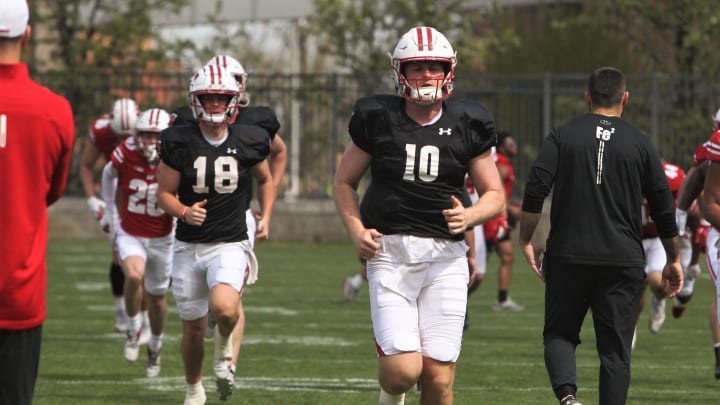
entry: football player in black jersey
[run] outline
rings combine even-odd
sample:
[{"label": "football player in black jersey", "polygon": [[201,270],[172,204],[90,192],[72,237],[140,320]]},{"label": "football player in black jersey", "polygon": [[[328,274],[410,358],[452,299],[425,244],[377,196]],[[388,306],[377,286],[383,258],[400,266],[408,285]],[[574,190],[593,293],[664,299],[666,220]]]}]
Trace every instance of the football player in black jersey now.
[{"label": "football player in black jersey", "polygon": [[226,69],[216,66],[204,66],[191,78],[189,93],[190,103],[196,123],[168,128],[162,134],[161,162],[158,168],[158,203],[165,212],[180,219],[177,225],[172,278],[173,292],[183,324],[181,348],[187,385],[186,404],[205,403],[205,394],[201,383],[204,340],[208,309],[212,312],[219,332],[215,337],[214,369],[218,394],[223,401],[231,397],[234,386],[234,370],[232,362],[232,331],[237,321],[240,296],[244,283],[246,268],[250,268],[248,283],[254,282],[257,266],[248,236],[245,217],[248,206],[248,178],[252,176],[258,183],[258,195],[262,216],[258,218],[256,237],[266,239],[276,193],[267,159],[270,142],[268,131],[253,125],[228,125],[235,120],[239,106],[240,91],[237,81]]},{"label": "football player in black jersey", "polygon": [[[361,259],[366,260],[373,327],[378,355],[378,379],[381,387],[380,404],[404,404],[404,393],[420,381],[422,403],[451,404],[455,365],[460,353],[469,274],[466,252],[469,248],[463,239],[466,228],[496,216],[505,210],[504,190],[490,151],[497,138],[493,116],[484,106],[470,102],[445,100],[452,94],[456,57],[452,46],[443,34],[431,27],[415,27],[404,34],[394,49],[392,63],[398,95],[374,95],[358,99],[349,126],[351,140],[344,153],[334,180],[334,198],[338,212]],[[465,209],[461,203],[466,172],[481,195],[479,202]],[[358,202],[357,185],[369,168],[373,177],[360,205]]]},{"label": "football player in black jersey", "polygon": [[[623,72],[615,68],[602,66],[590,75],[585,97],[590,112],[553,129],[545,139],[529,174],[525,188],[520,223],[519,244],[531,268],[545,283],[545,320],[543,334],[545,362],[552,388],[561,405],[578,405],[576,377],[575,350],[580,341],[580,333],[586,313],[591,310],[601,366],[599,376],[599,404],[626,404],[630,380],[631,343],[645,276],[645,257],[642,241],[642,205],[645,197],[667,257],[662,279],[670,297],[676,295],[682,285],[682,271],[678,251],[678,233],[673,199],[658,151],[646,135],[621,118],[629,97]],[[545,199],[553,189],[549,234],[546,250],[531,243]]]},{"label": "football player in black jersey", "polygon": [[[276,191],[278,193],[282,182],[287,160],[287,148],[282,138],[278,132],[280,128],[280,124],[273,110],[266,106],[249,106],[250,99],[247,89],[248,75],[242,64],[234,58],[228,55],[216,55],[208,61],[205,65],[218,66],[225,68],[235,77],[240,89],[240,105],[234,123],[259,126],[267,131],[271,138],[270,151],[268,158],[271,172]],[[243,305],[241,296],[238,312],[239,317],[232,335],[233,339],[233,366],[237,362],[244,332],[245,319]],[[183,125],[196,122],[190,105],[184,105],[174,111],[176,118],[173,125]],[[250,208],[250,203],[252,199],[252,193],[247,193],[248,210],[246,216],[248,231],[248,239],[254,248],[256,224],[255,215]],[[208,328],[206,332],[206,337],[212,337],[214,333],[214,320],[210,314],[208,321]],[[248,187],[252,190],[252,178],[249,178]]]}]

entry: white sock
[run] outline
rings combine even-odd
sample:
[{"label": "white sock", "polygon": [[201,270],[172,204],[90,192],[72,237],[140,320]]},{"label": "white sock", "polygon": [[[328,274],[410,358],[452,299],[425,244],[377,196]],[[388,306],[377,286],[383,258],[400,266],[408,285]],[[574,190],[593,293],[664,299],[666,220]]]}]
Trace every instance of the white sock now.
[{"label": "white sock", "polygon": [[218,325],[215,326],[214,340],[215,346],[215,359],[224,358],[232,358],[232,332],[226,337],[222,337],[219,331]]},{"label": "white sock", "polygon": [[356,274],[350,278],[349,283],[354,289],[358,289],[362,286],[363,280],[363,276],[359,273]]},{"label": "white sock", "polygon": [[151,350],[155,352],[159,351],[162,347],[162,339],[163,335],[162,334],[158,336],[157,336],[153,334],[150,338],[148,344],[148,346]]},{"label": "white sock", "polygon": [[202,380],[194,384],[192,384],[186,383],[186,392],[188,397],[191,397],[197,395],[201,395],[201,393],[204,397],[204,388],[202,384]]},{"label": "white sock", "polygon": [[128,316],[128,331],[129,331],[131,335],[135,335],[141,329],[142,325],[142,317],[140,313],[137,314],[133,316]]},{"label": "white sock", "polygon": [[397,395],[393,395],[386,392],[381,388],[380,392],[379,405],[404,405],[405,393]]},{"label": "white sock", "polygon": [[124,297],[122,296],[116,297],[118,296],[114,296],[113,298],[114,308],[115,312],[125,314],[125,304]]}]

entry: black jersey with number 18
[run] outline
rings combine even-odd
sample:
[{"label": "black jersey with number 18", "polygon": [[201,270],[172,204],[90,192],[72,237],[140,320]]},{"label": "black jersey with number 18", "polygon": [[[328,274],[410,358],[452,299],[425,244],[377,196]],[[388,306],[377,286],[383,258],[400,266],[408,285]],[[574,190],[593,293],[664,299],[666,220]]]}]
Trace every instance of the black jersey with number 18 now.
[{"label": "black jersey with number 18", "polygon": [[484,106],[473,102],[449,100],[443,103],[442,115],[436,122],[425,126],[419,125],[404,112],[404,98],[388,95],[374,95],[358,100],[349,124],[349,133],[355,145],[372,156],[371,169],[372,178],[361,204],[361,214],[364,225],[369,228],[374,228],[384,234],[407,234],[417,236],[461,240],[464,235],[454,235],[449,232],[442,211],[452,206],[450,196],[454,195],[462,201],[464,179],[471,159],[489,150],[498,141],[493,116]]},{"label": "black jersey with number 18", "polygon": [[226,141],[217,146],[213,146],[204,139],[197,124],[170,127],[161,133],[161,158],[164,163],[181,174],[178,196],[181,202],[188,206],[207,198],[207,215],[203,224],[198,227],[179,222],[176,231],[176,239],[193,243],[233,242],[247,239],[247,230],[244,213],[248,209],[247,196],[252,190],[247,187],[251,167],[266,159],[269,153],[270,138],[266,130],[254,125],[230,125]]}]

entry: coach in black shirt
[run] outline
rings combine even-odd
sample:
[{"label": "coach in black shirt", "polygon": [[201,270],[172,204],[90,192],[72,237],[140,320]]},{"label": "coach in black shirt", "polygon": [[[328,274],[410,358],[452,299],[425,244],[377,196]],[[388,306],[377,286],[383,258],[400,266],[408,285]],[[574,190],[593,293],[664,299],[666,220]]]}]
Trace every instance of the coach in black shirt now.
[{"label": "coach in black shirt", "polygon": [[[629,97],[623,72],[615,68],[602,66],[591,74],[585,96],[590,112],[557,127],[546,138],[528,176],[522,207],[519,241],[530,266],[545,283],[545,323],[543,332],[545,361],[553,390],[562,405],[581,404],[577,400],[575,350],[584,318],[589,308],[592,312],[600,360],[599,405],[617,405],[626,403],[630,379],[631,343],[643,285],[645,260],[641,236],[641,209],[643,197],[647,199],[667,256],[667,263],[663,271],[663,280],[672,298],[682,286],[682,271],[678,257],[677,232],[672,198],[658,152],[647,136],[621,118]],[[532,245],[531,239],[537,226],[544,201],[554,186],[547,248]]]}]

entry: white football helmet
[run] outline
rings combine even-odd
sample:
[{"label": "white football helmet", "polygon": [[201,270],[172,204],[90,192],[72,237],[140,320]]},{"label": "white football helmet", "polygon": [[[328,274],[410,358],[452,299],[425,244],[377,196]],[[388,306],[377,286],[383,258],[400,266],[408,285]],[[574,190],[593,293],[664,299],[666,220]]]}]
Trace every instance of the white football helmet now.
[{"label": "white football helmet", "polygon": [[[199,122],[203,122],[214,125],[233,122],[238,112],[240,90],[237,82],[234,76],[226,69],[215,65],[205,65],[194,74],[190,81],[188,97],[190,106],[192,110],[194,118]],[[224,95],[228,97],[228,102],[222,112],[212,111],[218,108],[207,108],[200,102],[200,97],[204,95]]]},{"label": "white football helmet", "polygon": [[120,136],[129,136],[133,135],[137,120],[140,112],[135,101],[129,98],[122,98],[115,101],[113,107],[110,119],[110,126],[114,133]]},{"label": "white football helmet", "polygon": [[712,118],[713,122],[713,127],[717,129],[718,128],[720,127],[720,109],[718,109]]},{"label": "white football helmet", "polygon": [[238,86],[240,90],[240,107],[246,107],[249,103],[249,96],[246,91],[247,79],[248,75],[241,63],[231,56],[225,55],[216,55],[205,64],[208,65],[219,66],[226,69],[235,77],[238,82]]},{"label": "white football helmet", "polygon": [[[159,156],[159,144],[158,139],[160,132],[170,126],[170,114],[164,110],[159,108],[153,108],[143,112],[138,119],[136,126],[136,139],[138,147],[142,150],[145,157],[149,162],[155,162]],[[155,135],[149,139],[143,139],[146,134]]]},{"label": "white football helmet", "polygon": [[[391,56],[391,62],[393,70],[396,90],[398,94],[407,99],[419,103],[434,103],[445,99],[453,93],[453,82],[457,61],[456,54],[451,44],[443,34],[432,27],[415,27],[406,32],[399,40]],[[418,84],[419,80],[408,80],[404,74],[404,64],[417,61],[439,61],[445,65],[445,75],[441,83],[437,86],[419,88]]]}]

